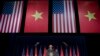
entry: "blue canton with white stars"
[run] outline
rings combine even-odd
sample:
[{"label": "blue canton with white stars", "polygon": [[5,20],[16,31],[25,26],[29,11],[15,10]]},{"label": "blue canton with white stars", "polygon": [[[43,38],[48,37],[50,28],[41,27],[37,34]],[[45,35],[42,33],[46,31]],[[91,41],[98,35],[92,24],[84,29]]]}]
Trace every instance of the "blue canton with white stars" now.
[{"label": "blue canton with white stars", "polygon": [[62,0],[53,0],[53,14],[62,13],[64,13],[64,1]]},{"label": "blue canton with white stars", "polygon": [[2,14],[12,14],[14,5],[14,2],[5,2],[2,10]]}]

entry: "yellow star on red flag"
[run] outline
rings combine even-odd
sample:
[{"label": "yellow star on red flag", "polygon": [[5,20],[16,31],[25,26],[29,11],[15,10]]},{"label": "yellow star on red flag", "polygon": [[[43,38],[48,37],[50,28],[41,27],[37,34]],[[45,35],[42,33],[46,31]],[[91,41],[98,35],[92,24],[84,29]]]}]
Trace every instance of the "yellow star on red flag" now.
[{"label": "yellow star on red flag", "polygon": [[88,17],[89,21],[94,20],[92,19],[96,19],[94,15],[95,15],[95,13],[91,13],[89,10],[87,15],[84,16],[87,17]]},{"label": "yellow star on red flag", "polygon": [[31,16],[35,18],[35,21],[41,19],[42,19],[42,14],[44,13],[40,12],[39,12],[36,10],[35,14],[34,14]]}]

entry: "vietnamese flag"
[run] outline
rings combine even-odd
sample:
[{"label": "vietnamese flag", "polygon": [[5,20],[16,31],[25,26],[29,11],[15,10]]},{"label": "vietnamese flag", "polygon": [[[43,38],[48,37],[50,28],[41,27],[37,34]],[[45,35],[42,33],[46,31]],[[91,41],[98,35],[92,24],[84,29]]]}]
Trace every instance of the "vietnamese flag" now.
[{"label": "vietnamese flag", "polygon": [[46,56],[47,54],[46,55],[47,51],[45,47],[44,46],[43,56]]},{"label": "vietnamese flag", "polygon": [[29,49],[27,47],[26,52],[26,56],[29,56]]},{"label": "vietnamese flag", "polygon": [[34,33],[39,32],[37,33],[42,32],[48,32],[48,1],[46,0],[29,0],[28,2],[26,16],[25,25],[24,32],[30,32],[28,33],[32,32],[36,32]]},{"label": "vietnamese flag", "polygon": [[37,47],[35,47],[35,55],[33,56],[38,56],[37,53]]},{"label": "vietnamese flag", "polygon": [[97,0],[90,0],[92,1],[88,0],[90,1],[86,0],[78,0],[78,8],[79,18],[80,28],[80,32],[83,33],[100,33],[100,8],[99,4]]},{"label": "vietnamese flag", "polygon": [[64,53],[62,48],[61,46],[60,56],[64,56]]},{"label": "vietnamese flag", "polygon": [[69,56],[72,56],[72,49],[70,47],[69,52]]},{"label": "vietnamese flag", "polygon": [[77,50],[76,53],[77,51],[77,56],[80,56],[79,48],[77,46]]}]

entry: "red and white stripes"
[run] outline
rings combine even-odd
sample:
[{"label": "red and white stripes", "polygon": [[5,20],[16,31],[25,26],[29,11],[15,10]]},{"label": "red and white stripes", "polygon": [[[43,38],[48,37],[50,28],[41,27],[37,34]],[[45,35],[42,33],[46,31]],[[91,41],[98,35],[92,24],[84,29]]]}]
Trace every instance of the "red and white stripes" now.
[{"label": "red and white stripes", "polygon": [[13,10],[12,14],[2,14],[0,26],[0,32],[3,33],[18,33],[20,29],[21,20],[22,16],[23,5],[23,1],[15,1],[14,4]]},{"label": "red and white stripes", "polygon": [[73,5],[73,1],[64,1],[64,13],[60,14],[62,13],[54,14],[53,15],[53,32],[56,33],[76,33],[76,30],[75,17]]}]

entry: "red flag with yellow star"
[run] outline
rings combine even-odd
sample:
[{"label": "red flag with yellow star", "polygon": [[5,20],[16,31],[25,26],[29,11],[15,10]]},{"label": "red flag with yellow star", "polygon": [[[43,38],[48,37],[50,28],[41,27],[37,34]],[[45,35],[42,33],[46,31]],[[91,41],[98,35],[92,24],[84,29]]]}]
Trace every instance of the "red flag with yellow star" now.
[{"label": "red flag with yellow star", "polygon": [[92,1],[88,0],[90,1],[86,0],[78,0],[78,8],[79,18],[80,28],[80,32],[83,33],[100,33],[100,10],[98,0],[90,0]]},{"label": "red flag with yellow star", "polygon": [[46,0],[29,0],[28,2],[26,16],[25,25],[24,32],[48,32],[48,1]]}]

